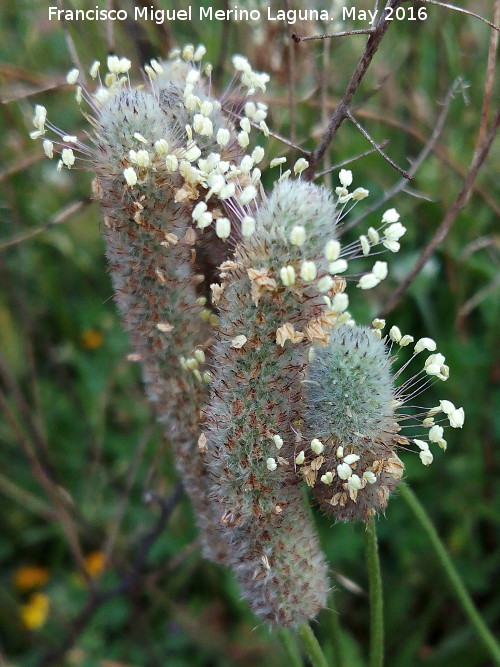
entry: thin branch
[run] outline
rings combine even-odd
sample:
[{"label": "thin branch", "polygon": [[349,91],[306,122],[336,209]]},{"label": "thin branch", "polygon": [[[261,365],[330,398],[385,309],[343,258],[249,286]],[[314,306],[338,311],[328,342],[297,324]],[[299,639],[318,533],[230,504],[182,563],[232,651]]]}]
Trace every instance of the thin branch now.
[{"label": "thin branch", "polygon": [[22,234],[17,235],[7,240],[0,244],[0,251],[28,240],[48,230],[57,225],[67,221],[71,221],[72,216],[78,211],[92,203],[90,198],[71,203],[59,212],[45,224],[30,231]]},{"label": "thin branch", "polygon": [[349,110],[346,111],[346,116],[350,121],[358,130],[369,142],[382,157],[407,180],[411,180],[411,175],[406,171],[399,167],[377,144],[370,136],[366,130],[362,127]]},{"label": "thin branch", "polygon": [[[499,32],[492,31],[490,35],[490,39],[484,89],[483,101],[481,111],[481,116],[480,125],[476,141],[475,151],[477,151],[483,142],[484,136],[487,130],[488,118],[493,90],[495,77],[496,57],[499,39]],[[494,20],[500,23],[500,0],[496,0],[494,10]]]},{"label": "thin branch", "polygon": [[467,202],[479,170],[489,153],[490,149],[500,125],[500,113],[499,111],[480,150],[474,157],[465,180],[459,193],[453,205],[450,207],[432,239],[424,250],[413,268],[401,284],[390,297],[378,317],[385,317],[395,308],[408,288],[425,264],[441,241],[445,238],[460,212]]},{"label": "thin branch", "polygon": [[[446,95],[441,112],[434,126],[434,130],[422,150],[412,164],[408,172],[412,178],[433,149],[443,129],[448,114],[451,101],[462,82],[462,80],[459,76],[451,85]],[[342,233],[343,233],[356,226],[359,222],[382,206],[400,192],[403,191],[408,184],[406,178],[401,179],[378,200],[364,210],[363,212],[343,226]]]},{"label": "thin branch", "polygon": [[[107,50],[108,54],[115,54],[115,43],[114,26],[114,22],[108,19],[105,26],[106,38],[106,42]],[[106,0],[106,8],[108,16],[113,4],[113,0]]]},{"label": "thin branch", "polygon": [[[337,169],[339,169],[360,159],[366,156],[374,153],[380,151],[380,149],[385,147],[389,142],[389,140],[385,140],[373,148],[364,151],[331,166],[329,168],[315,174],[313,179],[315,180]],[[406,183],[406,179],[404,182]]]},{"label": "thin branch", "polygon": [[50,651],[43,656],[40,662],[41,667],[59,664],[63,657],[74,645],[94,615],[100,608],[104,604],[115,597],[131,593],[137,586],[144,571],[149,553],[153,545],[163,532],[170,517],[182,494],[182,485],[179,483],[169,498],[156,498],[160,506],[160,515],[153,527],[141,540],[137,548],[132,571],[124,575],[119,583],[112,588],[105,590],[90,589],[88,598],[82,610],[75,619],[70,627],[68,635],[63,639],[59,647]]},{"label": "thin branch", "polygon": [[476,18],[485,23],[495,30],[500,31],[500,27],[491,22],[480,15],[474,12],[453,5],[448,3],[441,2],[437,0],[420,0],[425,3],[438,6],[471,16]]},{"label": "thin branch", "polygon": [[[287,23],[287,27],[290,39],[287,40],[288,62],[288,77],[287,86],[288,90],[289,110],[290,134],[290,138],[293,143],[296,143],[296,103],[295,96],[296,82],[295,59],[295,44],[291,34],[291,25]],[[287,13],[291,9],[290,0],[284,0],[285,9]]]},{"label": "thin branch", "polygon": [[13,412],[4,394],[0,389],[0,406],[4,413],[7,420],[19,442],[24,453],[30,464],[33,475],[47,495],[53,505],[57,515],[58,521],[67,540],[74,559],[82,575],[90,587],[91,581],[85,565],[85,561],[75,525],[61,498],[59,489],[55,486],[42,465],[40,464],[32,447]]},{"label": "thin branch", "polygon": [[360,29],[348,31],[341,31],[336,33],[320,35],[310,36],[299,36],[294,33],[291,36],[293,40],[297,43],[314,40],[322,40],[354,35],[367,34],[372,34],[373,30],[371,27],[367,29]]},{"label": "thin branch", "polygon": [[86,74],[81,62],[74,42],[69,30],[65,17],[65,12],[63,4],[63,0],[56,0],[58,9],[61,10],[59,14],[61,25],[65,38],[66,43],[73,65],[79,70],[81,79],[86,87],[87,83]]},{"label": "thin branch", "polygon": [[362,80],[368,69],[385,33],[389,27],[390,22],[385,20],[386,9],[395,8],[402,4],[402,0],[391,0],[382,12],[367,41],[364,51],[357,64],[344,92],[343,96],[332,115],[329,123],[315,151],[311,154],[310,165],[308,169],[304,172],[304,177],[310,180],[314,177],[314,173],[317,165],[323,157],[340,126],[347,116],[353,97],[360,85]]},{"label": "thin branch", "polygon": [[463,330],[463,322],[474,309],[491,294],[495,293],[496,291],[500,289],[500,274],[497,274],[493,280],[477,292],[462,305],[456,317],[456,325],[458,330]]}]

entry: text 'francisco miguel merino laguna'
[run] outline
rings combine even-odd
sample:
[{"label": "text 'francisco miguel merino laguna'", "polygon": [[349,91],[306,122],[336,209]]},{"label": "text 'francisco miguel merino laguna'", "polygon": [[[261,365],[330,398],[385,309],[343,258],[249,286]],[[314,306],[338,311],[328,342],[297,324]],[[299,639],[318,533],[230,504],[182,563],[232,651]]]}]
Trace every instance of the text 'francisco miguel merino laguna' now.
[{"label": "text 'francisco miguel merino laguna'", "polygon": [[[275,9],[268,7],[262,10],[256,9],[243,9],[236,6],[226,9],[214,9],[213,7],[189,6],[184,9],[157,9],[153,6],[147,7],[134,7],[133,13],[123,9],[103,9],[97,6],[84,10],[60,9],[56,6],[49,6],[49,20],[84,21],[125,21],[129,19],[150,21],[160,25],[167,21],[190,21],[194,20],[207,21],[272,21],[284,21],[291,25],[299,21],[321,21],[327,23],[333,19],[327,10],[307,9]],[[341,18],[348,19],[369,20],[374,17],[356,16],[353,7],[351,13]]]}]

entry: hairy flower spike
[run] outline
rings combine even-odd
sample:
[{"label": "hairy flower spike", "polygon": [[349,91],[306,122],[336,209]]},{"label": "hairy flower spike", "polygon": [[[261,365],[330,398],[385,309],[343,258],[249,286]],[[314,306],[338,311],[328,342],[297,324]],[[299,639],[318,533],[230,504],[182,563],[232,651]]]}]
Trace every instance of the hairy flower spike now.
[{"label": "hairy flower spike", "polygon": [[[390,369],[390,361],[383,342],[377,339],[367,328],[344,326],[336,327],[331,335],[328,347],[317,349],[315,358],[309,366],[306,388],[306,421],[309,431],[316,434],[324,445],[324,471],[337,469],[337,475],[329,485],[315,485],[313,493],[323,510],[343,520],[359,517],[366,519],[376,511],[385,508],[390,493],[399,483],[404,467],[395,453],[397,426],[393,408],[394,392]],[[356,476],[354,482],[346,483],[354,473]],[[339,456],[344,459],[336,465]]]}]

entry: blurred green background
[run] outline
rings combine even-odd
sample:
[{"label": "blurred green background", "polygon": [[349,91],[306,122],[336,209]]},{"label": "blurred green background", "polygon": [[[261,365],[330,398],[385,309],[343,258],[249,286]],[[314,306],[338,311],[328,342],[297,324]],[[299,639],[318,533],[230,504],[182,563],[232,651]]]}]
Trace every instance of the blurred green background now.
[{"label": "blurred green background", "polygon": [[[46,105],[51,122],[74,135],[87,127],[64,76],[72,65],[62,25],[48,19],[48,3],[22,0],[0,6],[0,59],[2,162],[0,166],[0,335],[3,412],[0,428],[0,665],[36,665],[67,641],[72,650],[46,664],[192,667],[290,664],[277,635],[258,624],[241,600],[229,573],[200,559],[193,519],[188,502],[183,496],[150,550],[144,540],[159,520],[159,499],[168,499],[178,483],[169,450],[142,394],[139,369],[127,359],[128,345],[116,314],[104,256],[98,207],[89,201],[91,174],[76,170],[58,173],[29,136],[34,103]],[[433,336],[451,369],[450,381],[427,391],[421,403],[430,407],[443,397],[466,409],[465,427],[448,434],[448,452],[438,452],[431,468],[423,468],[415,454],[403,453],[407,479],[431,516],[477,606],[492,629],[500,627],[500,500],[498,439],[500,433],[498,143],[478,176],[473,193],[448,235],[387,321],[409,334]],[[385,151],[404,169],[422,149],[434,127],[448,89],[458,75],[467,83],[451,102],[444,131],[409,187],[344,235],[350,239],[378,222],[384,209],[395,205],[408,229],[400,254],[390,257],[390,277],[367,297],[351,291],[352,312],[361,323],[369,323],[416,261],[456,197],[473,154],[481,113],[490,35],[489,27],[475,18],[429,5],[427,21],[394,21],[356,97],[356,116],[376,141],[389,140]],[[304,35],[326,31],[323,25],[181,21],[165,26],[142,22],[115,23],[116,53],[133,59],[133,79],[140,81],[139,65],[150,57],[165,56],[173,44],[204,42],[219,92],[227,85],[231,53],[245,53],[256,68],[271,73],[271,83],[262,99],[270,104],[269,127],[313,149],[324,122],[341,95],[367,38],[360,36],[294,46],[294,76],[290,87],[289,31]],[[387,666],[486,667],[492,664],[454,599],[424,535],[405,504],[396,495],[378,521],[385,600]],[[314,627],[327,658],[333,660],[331,640],[335,619],[339,620],[346,667],[366,666],[369,618],[362,524],[336,525],[319,515],[316,520],[331,569],[335,611],[323,611]],[[371,196],[353,212],[361,213],[399,180],[399,174],[379,156],[372,154],[353,163],[354,185],[369,188]],[[85,70],[94,59],[106,60],[106,26],[102,21],[67,24]],[[330,148],[326,167],[370,148],[356,129],[345,122]],[[142,556],[141,576],[92,610],[86,607],[90,585],[106,592],[123,583]],[[463,5],[492,20],[490,0],[464,1]],[[288,149],[272,138],[265,141],[268,159],[287,153]],[[71,546],[72,530],[82,545],[79,569]],[[156,0],[156,8],[182,8],[186,2]],[[46,472],[53,483],[49,495],[40,482]],[[90,8],[96,3],[81,1],[67,7]],[[294,113],[289,114],[290,88],[293,92]],[[365,27],[351,21],[340,29]],[[75,212],[65,217],[65,208],[75,204]],[[360,0],[356,8],[372,8]]]}]

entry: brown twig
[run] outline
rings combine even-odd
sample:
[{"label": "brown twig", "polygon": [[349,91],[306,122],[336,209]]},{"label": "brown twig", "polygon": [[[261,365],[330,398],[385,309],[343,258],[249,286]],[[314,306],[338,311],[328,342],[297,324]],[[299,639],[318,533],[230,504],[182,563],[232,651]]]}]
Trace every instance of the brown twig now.
[{"label": "brown twig", "polygon": [[471,16],[478,19],[497,31],[500,31],[500,27],[489,21],[480,15],[476,13],[454,5],[447,3],[441,2],[437,0],[420,0],[426,4],[434,5],[438,6]]},{"label": "brown twig", "polygon": [[404,179],[411,180],[412,176],[408,172],[404,170],[395,163],[380,147],[370,136],[368,133],[354,117],[350,111],[351,110],[346,110],[346,116],[350,121],[375,149],[388,163],[402,175]]},{"label": "brown twig", "polygon": [[[355,161],[380,150],[380,149],[385,147],[389,142],[389,140],[385,140],[377,146],[357,154],[351,157],[345,159],[314,175],[314,180],[322,177],[327,174],[328,174],[337,169],[339,169],[349,164],[351,164]],[[404,182],[406,183],[406,179]]]},{"label": "brown twig", "polygon": [[[486,132],[488,123],[488,118],[493,91],[495,76],[496,58],[499,39],[499,33],[493,30],[490,35],[490,39],[484,89],[483,101],[481,111],[480,125],[476,141],[475,151],[477,151],[482,144],[484,136]],[[497,23],[500,22],[500,0],[496,0],[494,8],[494,19]]]},{"label": "brown twig", "polygon": [[65,38],[66,43],[73,65],[79,70],[81,79],[84,84],[87,85],[87,79],[86,74],[81,62],[73,39],[71,35],[66,21],[63,0],[56,0],[58,9],[61,10],[60,19],[61,25]]},{"label": "brown twig", "polygon": [[92,203],[92,201],[89,197],[85,199],[71,203],[56,214],[53,218],[43,225],[25,233],[17,235],[7,240],[0,244],[0,251],[28,240],[43,232],[48,230],[57,225],[67,221],[74,221],[74,214]]},{"label": "brown twig", "polygon": [[[296,102],[295,97],[296,81],[295,58],[295,44],[292,36],[290,24],[287,23],[287,27],[289,38],[287,42],[288,60],[288,81],[287,81],[289,109],[290,135],[290,140],[294,143],[296,143]],[[284,0],[285,9],[287,13],[291,9],[290,0]]]},{"label": "brown twig", "polygon": [[466,177],[453,205],[449,208],[435,234],[420,256],[414,267],[405,278],[402,283],[388,299],[379,316],[384,318],[395,308],[414,279],[416,277],[441,241],[445,238],[460,212],[467,202],[479,170],[489,153],[490,149],[500,125],[500,111],[496,117],[480,149],[474,156]]},{"label": "brown twig", "polygon": [[41,667],[60,664],[65,655],[74,645],[96,612],[107,602],[115,597],[133,593],[137,588],[145,571],[148,557],[152,547],[163,532],[171,515],[182,495],[182,485],[179,483],[171,495],[167,499],[155,497],[160,507],[160,515],[151,530],[143,536],[137,547],[132,569],[123,575],[120,582],[112,588],[105,590],[90,589],[87,600],[82,610],[74,620],[67,634],[58,647],[46,653],[42,658],[40,662]]},{"label": "brown twig", "polygon": [[346,36],[357,35],[372,34],[373,30],[374,29],[369,28],[365,29],[361,29],[346,31],[342,31],[330,34],[317,35],[313,36],[299,36],[294,33],[290,37],[297,43],[314,40],[323,40]]},{"label": "brown twig", "polygon": [[[433,149],[443,129],[448,113],[451,101],[462,82],[461,78],[457,78],[450,87],[446,95],[441,112],[435,124],[433,132],[417,158],[413,162],[408,172],[412,178]],[[368,207],[360,214],[344,225],[342,229],[342,234],[354,227],[366,217],[378,209],[400,192],[404,190],[408,182],[406,178],[401,179],[392,187],[378,200]]]},{"label": "brown twig", "polygon": [[310,157],[310,166],[304,173],[304,178],[312,179],[317,165],[325,154],[332,140],[342,123],[348,116],[352,100],[363,79],[382,40],[390,24],[385,18],[386,9],[399,7],[403,0],[391,0],[382,12],[367,41],[364,51],[359,60],[349,81],[342,97],[331,117],[328,125],[317,147]]}]

